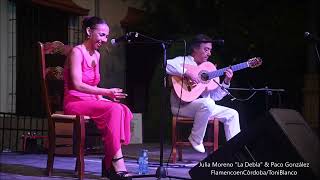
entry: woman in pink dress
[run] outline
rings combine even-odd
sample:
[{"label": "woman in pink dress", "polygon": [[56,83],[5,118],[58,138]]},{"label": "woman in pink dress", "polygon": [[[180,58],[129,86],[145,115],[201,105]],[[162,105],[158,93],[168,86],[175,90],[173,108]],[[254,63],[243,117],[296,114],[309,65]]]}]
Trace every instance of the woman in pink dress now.
[{"label": "woman in pink dress", "polygon": [[[128,144],[130,141],[130,122],[133,116],[128,107],[118,102],[127,96],[121,88],[101,88],[97,86],[100,80],[99,65],[100,53],[96,50],[108,41],[109,28],[106,22],[102,19],[98,17],[88,17],[83,20],[83,29],[87,38],[83,43],[74,47],[71,51],[66,61],[64,71],[64,78],[65,82],[64,89],[64,112],[67,114],[85,115],[90,117],[95,122],[103,137],[105,153],[105,161],[109,179],[129,179],[126,167],[124,161],[121,148],[121,144]],[[102,96],[108,96],[111,100],[105,99]]]}]

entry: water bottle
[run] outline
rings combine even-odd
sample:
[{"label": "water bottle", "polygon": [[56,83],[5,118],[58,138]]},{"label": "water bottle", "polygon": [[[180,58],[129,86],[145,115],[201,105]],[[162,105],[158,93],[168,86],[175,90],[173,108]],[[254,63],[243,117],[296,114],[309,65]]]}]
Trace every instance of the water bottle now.
[{"label": "water bottle", "polygon": [[146,149],[142,150],[138,159],[138,163],[139,165],[138,170],[138,174],[147,174],[148,172],[148,150],[144,150]]}]

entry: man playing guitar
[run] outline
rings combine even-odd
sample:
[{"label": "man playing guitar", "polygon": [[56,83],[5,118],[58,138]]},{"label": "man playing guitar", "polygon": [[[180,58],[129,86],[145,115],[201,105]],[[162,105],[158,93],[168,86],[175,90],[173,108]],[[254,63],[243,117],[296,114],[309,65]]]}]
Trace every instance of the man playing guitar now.
[{"label": "man playing guitar", "polygon": [[[227,92],[222,89],[222,87],[226,88],[230,86],[230,82],[233,76],[233,70],[229,67],[224,71],[225,77],[221,84],[215,88],[204,88],[195,99],[183,101],[184,94],[177,90],[172,90],[170,99],[171,105],[171,111],[175,116],[178,112],[181,97],[182,101],[179,112],[179,116],[192,117],[194,121],[190,136],[188,138],[194,149],[199,152],[204,153],[205,149],[203,145],[203,141],[209,118],[213,116],[214,117],[224,124],[225,134],[227,141],[240,132],[239,116],[236,110],[215,104],[215,101],[221,100],[223,97],[227,95]],[[197,34],[190,43],[190,55],[186,56],[180,56],[167,61],[166,71],[168,74],[181,79],[187,79],[187,81],[182,80],[183,84],[180,88],[186,87],[186,92],[192,92],[192,88],[200,84],[205,84],[208,79],[206,76],[202,76],[190,69],[184,67],[184,65],[197,67],[203,63],[208,61],[208,59],[211,55],[212,45],[212,39],[203,34]],[[211,79],[208,81],[215,81],[212,83],[221,83],[216,79]],[[188,83],[192,83],[189,87]],[[186,99],[188,99],[186,95]]]}]

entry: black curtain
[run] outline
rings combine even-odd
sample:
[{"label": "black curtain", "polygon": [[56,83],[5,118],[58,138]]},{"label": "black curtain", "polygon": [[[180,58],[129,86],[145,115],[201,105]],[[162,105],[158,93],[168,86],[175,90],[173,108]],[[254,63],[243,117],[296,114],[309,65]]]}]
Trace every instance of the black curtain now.
[{"label": "black curtain", "polygon": [[17,18],[16,22],[17,32],[17,51],[16,74],[16,114],[21,115],[35,116],[39,117],[44,115],[45,111],[41,96],[39,63],[37,49],[37,42],[41,40],[41,42],[58,40],[67,44],[68,38],[68,20],[69,14],[52,8],[36,5],[29,0],[16,1],[16,13]]}]

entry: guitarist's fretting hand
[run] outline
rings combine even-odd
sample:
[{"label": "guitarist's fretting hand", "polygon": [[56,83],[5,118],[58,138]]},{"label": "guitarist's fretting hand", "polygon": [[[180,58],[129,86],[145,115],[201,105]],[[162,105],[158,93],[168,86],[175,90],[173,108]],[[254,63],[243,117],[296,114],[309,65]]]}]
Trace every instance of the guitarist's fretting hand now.
[{"label": "guitarist's fretting hand", "polygon": [[229,85],[231,80],[233,76],[233,72],[231,68],[228,68],[225,72],[225,76],[224,83],[227,85]]}]

